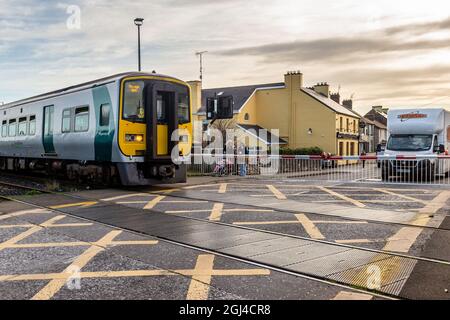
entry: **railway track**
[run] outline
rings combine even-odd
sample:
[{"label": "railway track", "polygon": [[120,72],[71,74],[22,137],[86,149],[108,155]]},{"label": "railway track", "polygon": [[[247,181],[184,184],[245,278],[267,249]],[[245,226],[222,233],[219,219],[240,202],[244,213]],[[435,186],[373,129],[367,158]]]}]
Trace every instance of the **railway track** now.
[{"label": "railway track", "polygon": [[[140,234],[145,234],[173,244],[196,249],[201,251],[211,253],[266,268],[276,271],[339,286],[344,288],[355,289],[356,286],[359,291],[386,298],[392,298],[396,299],[401,297],[397,295],[377,290],[370,290],[361,286],[320,276],[306,272],[294,271],[278,265],[259,261],[257,259],[244,257],[234,254],[224,253],[223,250],[216,250],[200,244],[194,244],[184,241],[180,241],[167,236],[163,233],[158,234],[153,232],[142,232],[133,228],[129,228],[118,223],[110,223],[106,222],[101,219],[90,219],[83,215],[63,209],[57,209],[44,205],[39,205],[28,200],[16,199],[17,194],[11,195],[0,195],[0,198],[23,203],[37,207],[51,210],[63,213],[70,216],[98,222],[108,226],[117,228]],[[412,255],[384,251],[345,244],[341,244],[324,240],[313,239],[294,235],[286,233],[275,232],[246,226],[239,226],[222,222],[209,221],[209,220],[179,215],[175,216],[191,222],[200,222],[206,225],[215,226],[222,226],[234,230],[245,230],[293,239],[327,247],[340,248],[373,254],[377,256],[381,256],[385,259],[405,259],[409,261],[420,261],[432,264],[438,264],[450,267],[450,262],[445,260],[433,259]],[[69,198],[74,201],[91,201],[94,199],[65,193],[55,193],[55,192],[28,186],[4,182],[0,182],[0,187],[17,188],[31,192],[36,192],[52,194]],[[124,205],[98,200],[103,205],[107,205],[113,213],[113,208]],[[151,213],[164,215],[169,217],[173,216],[152,210]],[[196,199],[198,198],[185,197],[177,195],[170,196],[186,199]],[[424,227],[429,229],[447,231],[447,229],[442,229],[434,227]],[[168,194],[162,191],[159,192],[155,191],[151,193],[157,195]],[[95,211],[95,206],[90,209]]]}]

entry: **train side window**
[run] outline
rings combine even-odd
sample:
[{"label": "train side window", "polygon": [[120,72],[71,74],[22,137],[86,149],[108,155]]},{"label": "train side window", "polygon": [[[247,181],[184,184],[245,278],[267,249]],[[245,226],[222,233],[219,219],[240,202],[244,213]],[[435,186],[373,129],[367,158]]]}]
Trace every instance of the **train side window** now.
[{"label": "train side window", "polygon": [[30,116],[29,121],[29,129],[28,134],[31,136],[35,135],[36,129],[36,117],[37,116],[34,115]]},{"label": "train side window", "polygon": [[48,106],[44,107],[44,134],[45,136],[49,136],[53,134],[53,122],[54,106]]},{"label": "train side window", "polygon": [[17,124],[17,123],[16,119],[12,119],[8,121],[10,122],[9,123],[8,132],[9,137],[13,137],[16,136]]},{"label": "train side window", "polygon": [[18,135],[21,136],[25,136],[27,132],[27,118],[25,117],[21,117],[23,118],[19,118],[18,129]]},{"label": "train side window", "polygon": [[99,124],[101,127],[105,127],[109,126],[110,117],[110,113],[111,107],[110,109],[110,104],[102,104],[100,107],[100,120]]},{"label": "train side window", "polygon": [[1,133],[2,137],[7,137],[8,130],[7,121],[8,120],[3,120],[2,123],[2,128]]},{"label": "train side window", "polygon": [[61,129],[62,133],[66,133],[71,131],[71,109],[64,109],[62,115],[62,127]]},{"label": "train side window", "polygon": [[82,107],[77,107],[75,110],[75,132],[83,132],[88,131],[89,125],[89,108],[88,106],[84,106]]}]

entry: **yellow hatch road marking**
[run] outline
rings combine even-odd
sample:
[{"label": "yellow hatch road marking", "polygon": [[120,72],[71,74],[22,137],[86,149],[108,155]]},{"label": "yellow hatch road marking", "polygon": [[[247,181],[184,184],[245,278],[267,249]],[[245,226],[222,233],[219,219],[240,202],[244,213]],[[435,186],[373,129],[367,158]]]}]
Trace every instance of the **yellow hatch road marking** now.
[{"label": "yellow hatch road marking", "polygon": [[35,226],[31,228],[8,240],[2,243],[0,243],[0,251],[13,245],[22,240],[43,229],[41,226]]},{"label": "yellow hatch road marking", "polygon": [[310,236],[311,238],[316,239],[325,239],[325,238],[318,228],[316,227],[314,223],[303,214],[297,214],[295,215],[297,219],[303,226],[305,230]]},{"label": "yellow hatch road marking", "polygon": [[387,251],[400,252],[407,253],[416,240],[418,236],[419,236],[423,229],[416,227],[402,227],[396,234],[389,238],[387,243],[383,249]]},{"label": "yellow hatch road marking", "polygon": [[239,225],[266,225],[289,224],[301,224],[310,237],[316,239],[325,239],[325,238],[318,228],[317,228],[315,224],[366,224],[368,221],[334,221],[330,220],[330,221],[325,220],[313,221],[309,219],[306,215],[302,214],[294,214],[297,220],[265,221],[241,222],[235,222],[232,224]]},{"label": "yellow hatch road marking", "polygon": [[223,194],[227,192],[227,188],[228,184],[226,183],[222,183],[219,188],[218,193]]},{"label": "yellow hatch road marking", "polygon": [[96,243],[91,246],[79,256],[62,272],[65,276],[58,279],[53,279],[43,288],[39,292],[33,296],[32,300],[46,300],[50,299],[64,286],[71,275],[72,271],[75,268],[81,269],[99,253],[103,251],[105,247],[113,241],[122,231],[111,231]]},{"label": "yellow hatch road marking", "polygon": [[49,207],[52,209],[60,209],[72,207],[88,207],[94,205],[98,203],[97,201],[89,201],[87,202],[83,202],[66,204],[51,206]]},{"label": "yellow hatch road marking", "polygon": [[187,295],[186,300],[205,300],[208,298],[209,290],[210,283],[212,278],[211,273],[213,269],[214,259],[214,255],[199,255],[195,268],[199,275],[194,275],[190,283]]},{"label": "yellow hatch road marking", "polygon": [[267,185],[267,188],[274,194],[277,199],[282,200],[286,200],[287,198],[286,196],[275,187],[272,185]]},{"label": "yellow hatch road marking", "polygon": [[342,194],[336,192],[327,188],[321,186],[317,186],[317,188],[334,196],[351,203],[356,206],[362,208],[366,207],[366,205],[362,203],[361,202],[348,197]]},{"label": "yellow hatch road marking", "polygon": [[[207,255],[199,255],[197,261],[195,268],[192,272],[192,279],[187,293],[186,300],[204,300],[208,299],[210,283],[211,283],[212,276],[243,276],[270,275],[270,270],[264,269],[220,270],[213,270],[215,256],[206,254]],[[179,273],[186,274],[183,271]]]},{"label": "yellow hatch road marking", "polygon": [[320,232],[311,220],[310,220],[303,214],[297,214],[294,216],[298,219],[296,220],[280,221],[273,221],[251,222],[235,222],[232,224],[241,225],[265,225],[288,224],[301,224],[304,228],[307,233],[313,238],[321,239],[325,239],[325,238]]},{"label": "yellow hatch road marking", "polygon": [[[184,276],[191,277],[191,281],[189,287],[186,298],[188,300],[203,300],[208,299],[210,285],[212,276],[266,276],[270,275],[270,270],[266,269],[214,269],[214,255],[204,254],[206,255],[199,255],[194,269],[168,270],[135,270],[84,272],[80,271],[77,275],[81,278],[106,278],[129,277],[168,276]],[[51,280],[48,284],[33,297],[34,300],[42,300],[52,298],[64,285],[72,275],[70,271],[77,261],[77,268],[85,265],[97,254],[104,249],[100,247],[90,250],[92,247],[79,256],[73,264],[60,273],[34,274],[10,275],[0,275],[0,281],[34,281]],[[112,239],[117,235],[117,231],[113,231],[102,239],[102,245],[113,243]]]},{"label": "yellow hatch road marking", "polygon": [[46,209],[35,209],[33,210],[25,210],[14,212],[15,213],[5,214],[0,216],[0,220],[4,220],[12,217],[16,217],[29,214],[40,213],[50,213],[50,211]]},{"label": "yellow hatch road marking", "polygon": [[347,239],[343,240],[335,240],[336,243],[345,244],[358,244],[369,243],[380,242],[384,242],[384,239],[377,239],[373,240],[369,239]]},{"label": "yellow hatch road marking", "polygon": [[0,225],[0,229],[21,228],[28,228],[36,226],[32,224],[17,224],[15,225]]},{"label": "yellow hatch road marking", "polygon": [[217,184],[205,184],[203,185],[199,185],[189,186],[183,187],[183,189],[188,190],[195,189],[203,187],[208,187],[217,186]]},{"label": "yellow hatch road marking", "polygon": [[[354,282],[359,285],[367,285],[360,282],[364,280],[369,281],[371,276],[370,275],[369,268],[373,268],[381,270],[380,286],[391,283],[397,280],[402,273],[403,259],[405,258],[397,257],[393,257],[386,259],[383,254],[379,254],[373,258],[372,261],[367,268],[356,273],[352,277]],[[388,240],[383,250],[387,251],[407,253],[415,242],[417,238],[421,233],[424,228],[416,227],[403,227],[391,237]],[[420,226],[426,226],[431,219],[430,215],[434,214],[446,204],[446,202],[450,196],[450,191],[443,191],[426,205],[425,207],[419,210],[418,214],[410,223]]]},{"label": "yellow hatch road marking", "polygon": [[110,232],[98,241],[94,243],[80,255],[61,273],[59,277],[53,279],[43,288],[39,292],[33,296],[32,300],[46,300],[52,298],[66,283],[71,276],[74,269],[75,268],[79,270],[81,269],[98,254],[103,251],[107,247],[112,245],[135,244],[157,244],[159,241],[115,241],[113,240],[123,232],[119,230],[115,230]]},{"label": "yellow hatch road marking", "polygon": [[212,210],[210,215],[209,218],[210,221],[220,221],[223,211],[224,204],[222,203],[215,203]]},{"label": "yellow hatch road marking", "polygon": [[143,209],[149,210],[154,208],[158,203],[164,199],[165,199],[165,196],[156,196],[155,198],[150,201],[145,205]]},{"label": "yellow hatch road marking", "polygon": [[354,292],[341,291],[332,299],[335,300],[370,300],[374,297],[372,295]]},{"label": "yellow hatch road marking", "polygon": [[408,200],[415,202],[418,202],[426,205],[429,202],[419,199],[415,198],[410,196],[397,193],[393,192],[383,188],[374,188],[374,190],[380,192],[391,195]]}]

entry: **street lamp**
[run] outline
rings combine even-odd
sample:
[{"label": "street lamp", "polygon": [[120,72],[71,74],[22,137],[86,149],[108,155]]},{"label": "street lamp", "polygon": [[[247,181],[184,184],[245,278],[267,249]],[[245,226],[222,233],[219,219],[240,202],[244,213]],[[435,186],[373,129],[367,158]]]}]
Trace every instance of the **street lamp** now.
[{"label": "street lamp", "polygon": [[203,54],[208,53],[208,51],[199,51],[201,52],[196,52],[196,55],[199,56],[200,60],[200,81],[204,80],[203,79]]},{"label": "street lamp", "polygon": [[141,69],[141,57],[140,34],[140,28],[143,24],[144,20],[143,18],[137,18],[134,20],[134,24],[138,27],[138,70],[140,73]]}]

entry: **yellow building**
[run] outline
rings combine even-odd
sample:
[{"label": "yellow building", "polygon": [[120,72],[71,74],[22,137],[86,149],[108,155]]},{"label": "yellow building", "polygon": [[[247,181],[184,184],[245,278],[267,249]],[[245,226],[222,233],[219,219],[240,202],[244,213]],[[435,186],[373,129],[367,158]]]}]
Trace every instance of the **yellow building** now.
[{"label": "yellow building", "polygon": [[320,147],[325,151],[337,155],[358,155],[359,124],[360,116],[349,108],[342,106],[337,95],[330,96],[329,85],[325,83],[318,84],[311,88],[303,87],[303,74],[299,72],[288,72],[284,77],[284,82],[267,84],[207,89],[202,90],[200,81],[191,81],[194,120],[206,122],[205,106],[207,97],[212,97],[216,95],[233,96],[234,100],[234,117],[236,128],[242,131],[242,136],[247,137],[246,144],[251,148],[255,148],[258,142],[260,150],[270,146],[270,139],[259,139],[253,134],[261,128],[269,130],[278,128],[279,132],[280,145],[291,148]]}]

